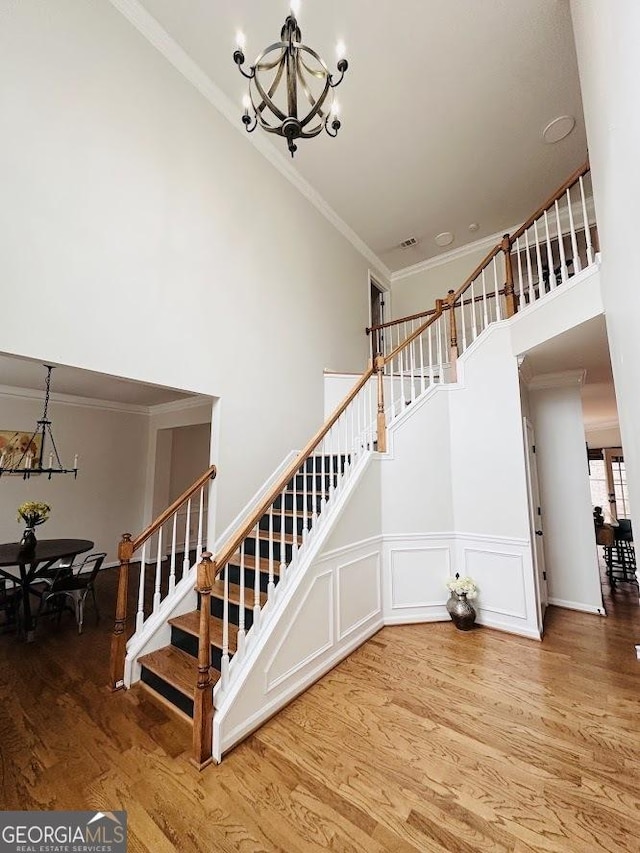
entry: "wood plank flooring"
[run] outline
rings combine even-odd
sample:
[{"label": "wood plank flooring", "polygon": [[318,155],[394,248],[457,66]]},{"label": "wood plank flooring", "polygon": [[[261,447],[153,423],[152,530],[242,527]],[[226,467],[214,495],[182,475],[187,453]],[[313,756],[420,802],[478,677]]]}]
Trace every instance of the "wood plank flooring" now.
[{"label": "wood plank flooring", "polygon": [[[12,635],[0,636],[0,808],[128,810],[130,851],[224,851],[305,853],[324,850],[376,853],[555,853],[638,852],[640,848],[640,666],[633,647],[640,639],[640,611],[635,587],[620,588],[607,601],[608,618],[550,608],[542,644],[484,629],[462,634],[449,623],[386,628],[215,766],[199,775],[188,762],[191,729],[140,687],[116,696],[106,691],[110,619],[97,624],[88,602],[83,636],[77,635],[72,615],[64,615],[60,626],[45,620],[38,626],[37,643],[27,646]],[[108,570],[100,578],[99,596],[105,614],[111,613],[116,573]]]}]

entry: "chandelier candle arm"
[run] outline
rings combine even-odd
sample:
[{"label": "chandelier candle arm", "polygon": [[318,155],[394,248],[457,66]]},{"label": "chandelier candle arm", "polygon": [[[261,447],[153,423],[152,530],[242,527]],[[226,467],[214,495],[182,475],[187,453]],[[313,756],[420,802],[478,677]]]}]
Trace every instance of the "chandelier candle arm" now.
[{"label": "chandelier candle arm", "polygon": [[337,49],[338,60],[337,65],[339,76],[334,79],[326,64],[317,52],[303,43],[300,29],[293,8],[282,28],[279,41],[268,46],[249,69],[245,68],[244,35],[238,31],[233,58],[241,73],[249,82],[249,90],[243,101],[244,111],[241,119],[247,132],[253,132],[259,124],[265,131],[285,138],[292,158],[297,150],[295,140],[316,137],[323,129],[331,137],[336,137],[341,125],[336,104],[333,99],[333,91],[341,83],[348,68],[348,62],[344,55],[344,44],[340,42]]}]

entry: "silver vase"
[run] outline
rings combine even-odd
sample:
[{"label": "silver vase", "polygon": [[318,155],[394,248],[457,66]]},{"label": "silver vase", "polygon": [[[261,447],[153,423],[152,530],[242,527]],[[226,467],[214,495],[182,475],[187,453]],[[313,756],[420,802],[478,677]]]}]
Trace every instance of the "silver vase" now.
[{"label": "silver vase", "polygon": [[447,608],[450,614],[452,620],[457,628],[464,631],[469,630],[473,627],[476,617],[476,612],[473,606],[467,599],[467,593],[453,593],[454,600],[450,608],[447,601]]}]

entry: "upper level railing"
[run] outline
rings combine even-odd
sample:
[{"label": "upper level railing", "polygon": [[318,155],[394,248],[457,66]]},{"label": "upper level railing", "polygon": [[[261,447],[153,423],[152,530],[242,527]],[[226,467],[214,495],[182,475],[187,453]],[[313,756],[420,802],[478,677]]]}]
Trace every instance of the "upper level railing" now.
[{"label": "upper level railing", "polygon": [[[450,290],[443,300],[443,310],[449,313],[449,347],[454,359],[493,321],[507,318],[555,289],[581,270],[593,264],[598,247],[590,181],[590,169],[588,160],[574,172],[527,221],[511,235],[506,234],[457,290]],[[374,352],[385,356],[416,330],[418,326],[435,313],[434,309],[367,328],[367,333],[373,335]]]}]

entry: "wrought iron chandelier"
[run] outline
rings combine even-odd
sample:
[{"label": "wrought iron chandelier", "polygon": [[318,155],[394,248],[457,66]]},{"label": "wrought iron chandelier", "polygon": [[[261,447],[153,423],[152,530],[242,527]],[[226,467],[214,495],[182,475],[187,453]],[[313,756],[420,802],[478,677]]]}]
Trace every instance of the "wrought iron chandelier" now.
[{"label": "wrought iron chandelier", "polygon": [[[16,432],[1,449],[0,456],[0,477],[4,474],[22,475],[23,479],[28,479],[31,475],[42,474],[47,475],[49,480],[55,474],[64,474],[71,473],[77,479],[78,467],[78,455],[75,455],[73,468],[64,468],[60,459],[51,428],[52,422],[48,417],[48,409],[50,394],[51,373],[54,367],[50,365],[43,365],[47,371],[44,406],[42,416],[36,423],[36,427],[32,434]],[[44,465],[45,455],[45,438],[47,434],[52,448],[48,455],[48,464]]]},{"label": "wrought iron chandelier", "polygon": [[233,58],[243,76],[249,80],[249,91],[243,100],[245,109],[242,120],[248,133],[260,126],[267,132],[285,137],[292,158],[297,150],[295,140],[315,137],[324,129],[330,137],[335,137],[340,129],[339,110],[333,91],[342,81],[348,65],[343,46],[339,44],[337,68],[340,76],[335,81],[325,62],[316,51],[302,43],[301,32],[292,8],[282,27],[280,41],[270,45],[258,57],[250,69],[245,71],[244,36],[239,32]]}]

